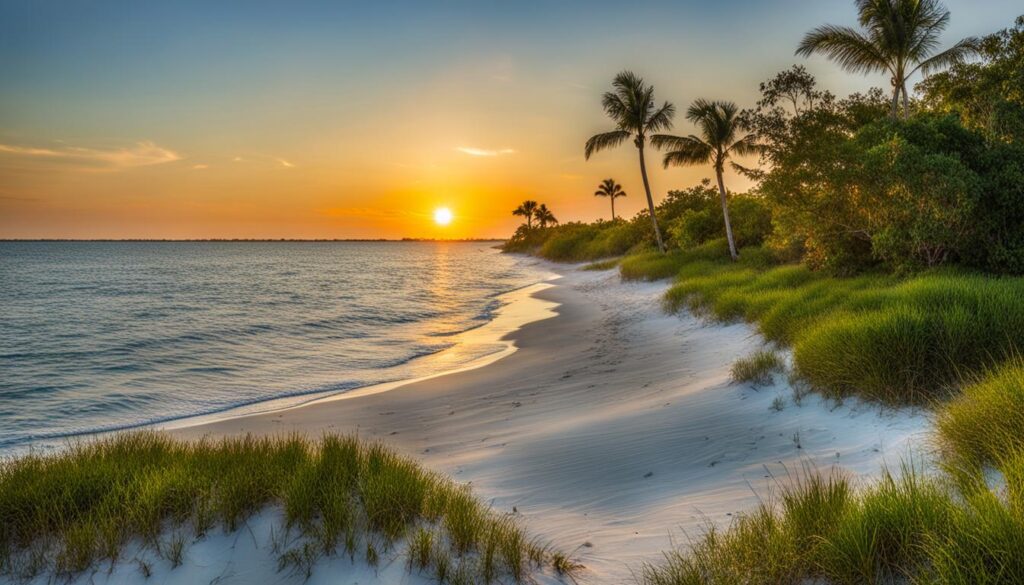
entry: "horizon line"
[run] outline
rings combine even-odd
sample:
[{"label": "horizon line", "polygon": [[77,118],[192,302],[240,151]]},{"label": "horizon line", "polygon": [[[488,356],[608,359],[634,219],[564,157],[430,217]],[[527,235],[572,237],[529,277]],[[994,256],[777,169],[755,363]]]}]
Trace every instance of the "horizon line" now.
[{"label": "horizon line", "polygon": [[255,243],[284,242],[434,242],[496,242],[508,240],[505,238],[420,238],[405,237],[401,238],[0,238],[0,243],[15,242],[251,242]]}]

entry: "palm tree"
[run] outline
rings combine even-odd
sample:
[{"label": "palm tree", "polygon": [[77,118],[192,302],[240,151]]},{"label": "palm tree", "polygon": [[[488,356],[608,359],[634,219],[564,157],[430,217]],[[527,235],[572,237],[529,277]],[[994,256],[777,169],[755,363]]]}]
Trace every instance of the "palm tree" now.
[{"label": "palm tree", "polygon": [[526,200],[511,213],[516,216],[521,216],[525,217],[527,229],[532,229],[532,221],[538,205],[536,201],[530,200]]},{"label": "palm tree", "polygon": [[665,248],[658,225],[645,164],[644,149],[648,135],[658,131],[671,129],[675,109],[671,103],[665,101],[661,107],[657,107],[653,95],[653,87],[645,84],[641,78],[629,71],[624,71],[615,76],[613,83],[613,91],[604,93],[602,100],[604,111],[614,122],[617,129],[592,136],[585,144],[585,158],[589,159],[591,155],[599,151],[617,146],[631,137],[639,153],[640,169],[647,198],[648,206],[658,247],[664,253]]},{"label": "palm tree", "polygon": [[[687,110],[686,118],[699,127],[700,136],[692,135],[685,137],[666,135],[655,135],[651,142],[656,148],[668,150],[664,158],[664,167],[712,163],[716,173],[730,254],[733,260],[739,259],[729,217],[727,195],[723,179],[725,162],[733,155],[743,156],[760,153],[760,148],[752,132],[736,137],[746,129],[738,118],[739,108],[733,102],[698,99]],[[733,162],[733,168],[743,168]]]},{"label": "palm tree", "polygon": [[550,224],[556,224],[559,222],[545,204],[540,204],[538,208],[534,212],[534,217],[541,228],[546,228]]},{"label": "palm tree", "polygon": [[821,53],[835,61],[843,68],[854,73],[889,72],[893,89],[891,112],[893,119],[897,117],[899,100],[902,94],[904,119],[909,115],[909,99],[906,85],[907,79],[919,70],[925,75],[932,71],[960,62],[979,51],[979,41],[974,38],[964,39],[944,51],[935,53],[939,43],[938,37],[948,24],[950,14],[939,0],[855,0],[862,32],[851,27],[832,25],[820,26],[806,34],[797,49],[796,54],[808,57],[815,53]]},{"label": "palm tree", "polygon": [[616,218],[615,213],[614,202],[616,198],[628,196],[619,183],[616,183],[613,179],[609,178],[602,181],[594,195],[609,198],[611,203],[611,218],[614,222]]}]

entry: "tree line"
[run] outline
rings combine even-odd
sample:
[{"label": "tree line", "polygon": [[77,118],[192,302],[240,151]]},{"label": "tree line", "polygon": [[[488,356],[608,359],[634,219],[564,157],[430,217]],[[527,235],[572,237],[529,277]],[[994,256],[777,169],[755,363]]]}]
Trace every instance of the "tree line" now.
[{"label": "tree line", "polygon": [[[722,237],[730,257],[737,259],[743,246],[762,244],[783,260],[796,260],[839,272],[857,272],[880,264],[899,271],[956,262],[996,272],[1024,273],[1024,22],[1024,15],[1011,27],[986,37],[963,39],[940,51],[939,36],[948,25],[951,15],[938,0],[857,0],[858,26],[823,25],[807,33],[795,49],[798,56],[824,55],[850,73],[886,72],[890,77],[891,91],[876,89],[840,98],[821,88],[803,66],[795,66],[760,84],[761,97],[754,107],[742,109],[729,100],[697,99],[687,109],[684,116],[696,128],[693,133],[671,134],[676,111],[673,103],[655,101],[654,88],[629,70],[618,74],[600,102],[614,127],[585,141],[585,158],[630,141],[636,149],[647,208],[630,221],[615,220],[614,199],[626,195],[613,179],[603,181],[596,194],[612,199],[612,221],[588,226],[571,221],[543,237],[510,240],[510,249],[537,247],[547,238],[573,238],[581,242],[573,256],[622,253],[639,245],[652,245],[663,251]],[[656,206],[650,187],[645,154],[648,144],[660,151],[663,167],[709,165],[715,179],[687,189],[672,191]],[[748,193],[730,192],[723,179],[726,166],[754,181]],[[922,75],[913,95],[907,85]],[[758,163],[742,166],[737,158]]]}]

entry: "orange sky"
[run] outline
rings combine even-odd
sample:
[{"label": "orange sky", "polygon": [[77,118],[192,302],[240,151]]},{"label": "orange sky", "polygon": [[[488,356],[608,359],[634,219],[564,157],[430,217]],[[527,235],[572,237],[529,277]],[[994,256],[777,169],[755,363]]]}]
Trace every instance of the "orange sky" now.
[{"label": "orange sky", "polygon": [[[180,3],[6,3],[0,6],[0,79],[0,238],[303,238],[506,237],[519,223],[509,212],[526,197],[547,203],[561,221],[608,217],[608,202],[592,195],[599,181],[611,176],[624,185],[629,197],[615,203],[620,215],[631,216],[645,204],[634,149],[627,145],[584,161],[583,144],[591,134],[611,129],[599,105],[614,73],[630,67],[655,85],[657,99],[673,101],[682,112],[694,98],[730,99],[745,107],[754,104],[758,82],[797,62],[805,63],[823,86],[841,94],[886,82],[880,76],[854,77],[819,59],[804,61],[792,56],[801,33],[824,22],[854,23],[854,3],[793,0],[766,3],[738,0],[722,3],[652,2],[631,6],[594,0],[586,3],[561,2],[496,5],[456,2],[428,9],[421,3],[388,2],[377,5],[310,1],[300,10],[282,4]],[[969,0],[952,0],[953,20],[945,41],[1010,25],[1019,7],[1007,0],[993,0],[986,11],[969,10]],[[708,168],[662,170],[656,151],[647,152],[655,198],[711,175]],[[456,217],[449,227],[436,227],[430,216],[439,205],[449,207]],[[726,179],[730,188],[745,190],[747,183],[730,172]],[[676,133],[694,131],[680,116]]]}]

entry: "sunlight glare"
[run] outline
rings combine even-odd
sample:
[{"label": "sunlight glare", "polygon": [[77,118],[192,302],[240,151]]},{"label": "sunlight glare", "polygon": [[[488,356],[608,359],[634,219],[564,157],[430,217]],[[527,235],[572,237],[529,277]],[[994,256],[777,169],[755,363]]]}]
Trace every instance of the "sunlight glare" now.
[{"label": "sunlight glare", "polygon": [[445,226],[451,223],[453,216],[452,212],[447,207],[441,207],[434,210],[434,214],[433,215],[435,223],[440,226]]}]

